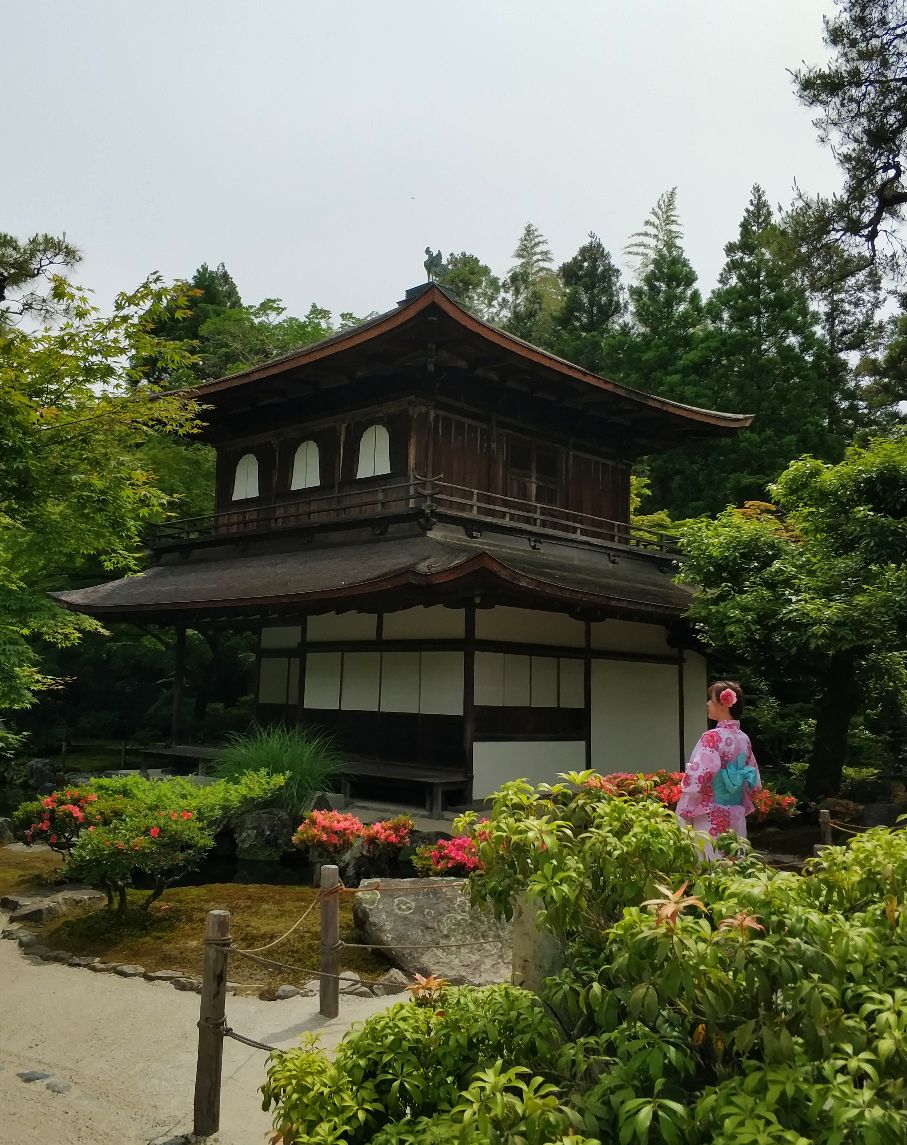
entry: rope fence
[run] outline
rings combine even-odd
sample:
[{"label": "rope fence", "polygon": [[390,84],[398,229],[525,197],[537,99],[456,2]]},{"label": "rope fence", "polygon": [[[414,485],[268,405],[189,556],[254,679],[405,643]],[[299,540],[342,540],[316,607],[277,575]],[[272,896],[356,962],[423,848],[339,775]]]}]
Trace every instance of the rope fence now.
[{"label": "rope fence", "polygon": [[832,819],[830,810],[822,809],[819,813],[819,819],[821,842],[815,849],[817,853],[825,847],[834,845],[833,831],[849,836],[860,836],[872,828],[868,826],[845,824]]},{"label": "rope fence", "polygon": [[[228,911],[216,910],[208,912],[204,940],[205,954],[198,1025],[199,1037],[194,1106],[194,1132],[197,1137],[211,1136],[218,1131],[220,1119],[220,1096],[224,1040],[230,1039],[254,1049],[269,1053],[283,1053],[280,1048],[236,1032],[226,1021],[226,1000],[228,961],[231,956],[271,970],[280,970],[319,981],[319,1014],[328,1019],[338,1017],[340,994],[365,988],[375,997],[383,986],[341,972],[340,963],[342,949],[382,950],[455,949],[494,944],[496,939],[478,940],[467,942],[392,945],[362,942],[346,942],[340,938],[339,905],[343,895],[375,895],[376,902],[381,893],[400,893],[399,888],[379,882],[354,888],[343,886],[336,865],[326,864],[321,867],[319,888],[313,900],[288,930],[267,944],[246,950],[233,941],[230,929],[231,918]],[[264,954],[285,941],[305,922],[317,904],[320,909],[319,969],[282,961]],[[462,894],[461,884],[435,884],[407,888],[404,896],[428,892],[449,891]]]}]

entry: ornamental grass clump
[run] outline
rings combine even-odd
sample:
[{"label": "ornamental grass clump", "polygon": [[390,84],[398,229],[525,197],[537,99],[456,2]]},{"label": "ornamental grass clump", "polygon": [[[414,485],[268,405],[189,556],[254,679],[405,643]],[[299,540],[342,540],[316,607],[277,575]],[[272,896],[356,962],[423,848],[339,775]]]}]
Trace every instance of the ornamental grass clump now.
[{"label": "ornamental grass clump", "polygon": [[318,792],[335,790],[333,784],[343,765],[343,756],[335,747],[330,736],[325,733],[278,725],[267,727],[255,726],[246,733],[232,733],[226,746],[221,751],[213,769],[215,776],[235,782],[248,773],[263,772],[270,776],[284,776],[284,781],[274,801],[295,817],[308,810]]}]

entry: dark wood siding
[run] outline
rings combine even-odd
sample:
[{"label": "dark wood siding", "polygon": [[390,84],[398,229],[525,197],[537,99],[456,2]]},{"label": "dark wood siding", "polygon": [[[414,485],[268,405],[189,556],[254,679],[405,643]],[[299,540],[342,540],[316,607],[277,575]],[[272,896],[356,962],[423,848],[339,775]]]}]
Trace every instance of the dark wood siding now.
[{"label": "dark wood siding", "polygon": [[451,484],[486,491],[496,491],[491,484],[491,435],[488,427],[474,421],[441,411],[436,411],[432,419],[431,436],[431,458],[432,476],[438,477]]}]

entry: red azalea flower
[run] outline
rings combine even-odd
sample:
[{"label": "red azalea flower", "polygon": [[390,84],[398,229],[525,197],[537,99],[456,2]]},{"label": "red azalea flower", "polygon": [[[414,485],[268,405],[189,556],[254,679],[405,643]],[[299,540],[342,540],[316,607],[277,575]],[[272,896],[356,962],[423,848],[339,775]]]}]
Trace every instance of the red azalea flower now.
[{"label": "red azalea flower", "polygon": [[51,835],[49,838],[49,843],[52,845],[56,844],[58,837],[55,835]]},{"label": "red azalea flower", "polygon": [[153,837],[157,837],[160,833],[160,827],[155,826],[150,829],[149,834]]},{"label": "red azalea flower", "polygon": [[182,813],[183,820],[189,820],[193,818],[192,812],[186,811],[184,810]]}]

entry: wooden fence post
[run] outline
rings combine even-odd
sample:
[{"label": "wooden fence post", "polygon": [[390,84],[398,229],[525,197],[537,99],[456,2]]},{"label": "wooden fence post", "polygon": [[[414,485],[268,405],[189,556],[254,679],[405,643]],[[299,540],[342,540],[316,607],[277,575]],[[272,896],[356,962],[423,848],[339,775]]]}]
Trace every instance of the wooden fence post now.
[{"label": "wooden fence post", "polygon": [[832,832],[830,811],[822,808],[819,812],[819,819],[821,839],[823,845],[832,846]]},{"label": "wooden fence post", "polygon": [[340,885],[338,866],[331,864],[321,866],[320,879],[321,897],[320,910],[320,1014],[328,1019],[337,1017],[339,1010],[339,983],[340,955],[339,911],[340,899],[339,893],[329,893]]},{"label": "wooden fence post", "polygon": [[204,963],[200,1007],[197,1067],[194,1100],[194,1135],[205,1137],[215,1134],[219,1128],[223,1047],[223,1027],[225,1012],[228,948],[230,941],[230,913],[225,910],[208,911],[204,941]]}]

